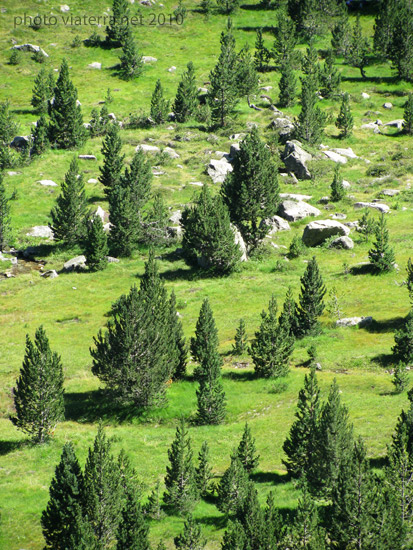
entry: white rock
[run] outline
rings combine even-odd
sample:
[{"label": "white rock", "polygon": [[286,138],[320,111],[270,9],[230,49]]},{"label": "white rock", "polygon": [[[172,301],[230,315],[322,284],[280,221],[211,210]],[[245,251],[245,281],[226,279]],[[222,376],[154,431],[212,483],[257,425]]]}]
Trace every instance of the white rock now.
[{"label": "white rock", "polygon": [[8,176],[13,176],[21,174],[21,172],[11,171],[9,171],[7,172]]},{"label": "white rock", "polygon": [[199,87],[198,89],[198,93],[203,95],[208,94],[208,89],[203,87]]},{"label": "white rock", "polygon": [[305,163],[312,160],[312,156],[303,149],[300,142],[294,140],[286,142],[284,151],[282,155],[282,159],[288,171],[293,173],[300,179],[311,179],[311,175]]},{"label": "white rock", "polygon": [[292,222],[300,220],[305,218],[309,216],[319,216],[321,213],[319,209],[302,201],[284,200],[279,206],[278,211],[278,215],[287,220]]},{"label": "white rock", "polygon": [[259,227],[265,227],[269,228],[268,235],[270,236],[280,231],[287,231],[291,229],[289,223],[284,219],[279,216],[275,216],[262,220]]},{"label": "white rock", "polygon": [[381,195],[386,196],[392,197],[398,195],[400,192],[400,190],[392,189],[385,189],[380,192]]},{"label": "white rock", "polygon": [[261,87],[260,90],[268,92],[269,91],[273,89],[273,87],[271,86],[263,86],[265,87]]},{"label": "white rock", "polygon": [[237,228],[231,224],[231,228],[234,233],[234,241],[236,245],[238,245],[242,254],[240,261],[244,262],[248,260],[247,252],[247,248],[243,238],[241,234]]},{"label": "white rock", "polygon": [[370,208],[378,210],[383,213],[387,213],[390,211],[390,207],[388,205],[379,203],[369,202],[358,202],[354,204],[354,208],[358,209],[361,208]]},{"label": "white rock", "polygon": [[302,239],[305,245],[310,247],[319,245],[331,236],[348,236],[350,229],[339,222],[334,220],[319,220],[308,223],[306,226],[303,233]]},{"label": "white rock", "polygon": [[342,187],[346,189],[350,188],[351,186],[351,184],[346,180],[342,180]]},{"label": "white rock", "polygon": [[350,148],[336,148],[332,150],[336,152],[337,153],[345,157],[354,159],[358,158],[357,156],[352,149],[352,148],[348,147]]},{"label": "white rock", "polygon": [[96,69],[100,70],[102,68],[102,64],[99,62],[93,62],[87,66],[89,67],[87,68]]},{"label": "white rock", "polygon": [[40,51],[44,56],[48,58],[49,56],[43,49],[36,45],[31,44],[27,43],[28,44],[16,45],[15,45],[11,48],[22,51],[27,51],[35,53]]},{"label": "white rock", "polygon": [[204,184],[201,182],[189,182],[189,185],[200,187],[202,187]]},{"label": "white rock", "polygon": [[168,72],[172,73],[176,71],[176,67],[174,66],[170,66],[172,67],[168,68]]},{"label": "white rock", "polygon": [[365,317],[358,317],[344,318],[337,321],[336,322],[336,326],[341,327],[347,327],[356,326],[361,327],[366,326],[372,323],[373,319],[370,315]]},{"label": "white rock", "polygon": [[362,93],[361,94],[362,98],[365,99],[369,99],[370,97],[370,95],[364,92]]},{"label": "white rock", "polygon": [[64,13],[70,11],[70,7],[67,5],[61,5],[60,7],[60,11]]},{"label": "white rock", "polygon": [[144,64],[149,63],[156,62],[157,60],[157,58],[150,56],[142,56],[142,60]]},{"label": "white rock", "polygon": [[90,178],[87,183],[92,184],[98,184],[98,180],[94,178]]},{"label": "white rock", "polygon": [[345,220],[347,217],[347,215],[343,213],[334,213],[336,214],[332,214],[330,217],[335,220]]},{"label": "white rock", "polygon": [[117,120],[116,117],[117,116],[113,113],[109,113],[108,116],[109,119],[115,121]]},{"label": "white rock", "polygon": [[64,266],[63,266],[66,271],[72,271],[80,269],[84,269],[86,266],[86,258],[83,254],[73,258],[64,263]]},{"label": "white rock", "polygon": [[393,104],[390,102],[386,102],[383,104],[383,108],[388,109],[389,109],[389,110],[393,108]]},{"label": "white rock", "polygon": [[330,243],[329,248],[340,248],[349,250],[354,248],[354,243],[352,239],[350,237],[346,236],[342,236],[335,239]]},{"label": "white rock", "polygon": [[99,217],[102,221],[103,223],[105,219],[105,215],[107,218],[107,214],[106,213],[101,206],[98,206],[94,214],[94,215]]},{"label": "white rock", "polygon": [[400,130],[402,130],[403,129],[404,119],[397,119],[395,120],[394,120],[384,124],[384,126],[395,127]]},{"label": "white rock", "polygon": [[35,237],[39,237],[53,239],[53,233],[52,229],[48,226],[33,226],[30,231],[25,234],[28,236]]},{"label": "white rock", "polygon": [[56,270],[48,270],[40,274],[40,276],[44,277],[42,278],[47,278],[52,279],[56,278],[59,276]]},{"label": "white rock", "polygon": [[54,181],[50,180],[39,180],[38,183],[39,183],[43,186],[57,187],[58,186]]},{"label": "white rock", "polygon": [[78,158],[82,160],[97,160],[96,157],[97,156],[84,154],[82,155],[78,155]]},{"label": "white rock", "polygon": [[325,155],[331,160],[336,163],[345,164],[347,163],[347,158],[333,151],[323,151],[324,155]]},{"label": "white rock", "polygon": [[173,212],[169,219],[170,222],[176,225],[179,225],[181,221],[182,215],[182,214],[181,210],[176,210],[178,211]]},{"label": "white rock", "polygon": [[300,194],[286,193],[280,193],[280,198],[287,199],[289,199],[299,201],[304,201],[309,200],[313,197],[309,195]]},{"label": "white rock", "polygon": [[167,154],[171,159],[176,159],[180,158],[180,156],[173,148],[169,147],[165,147],[163,150],[163,153]]},{"label": "white rock", "polygon": [[145,144],[141,144],[136,147],[136,151],[141,150],[144,152],[160,152],[160,148],[157,146]]},{"label": "white rock", "polygon": [[233,168],[231,164],[224,158],[219,160],[211,159],[207,168],[207,173],[212,179],[214,183],[223,183],[228,172],[232,172]]}]

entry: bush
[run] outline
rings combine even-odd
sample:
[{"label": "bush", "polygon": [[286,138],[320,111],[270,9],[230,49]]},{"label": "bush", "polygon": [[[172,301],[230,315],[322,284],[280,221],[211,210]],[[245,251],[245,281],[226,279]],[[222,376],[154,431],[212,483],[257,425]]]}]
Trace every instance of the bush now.
[{"label": "bush", "polygon": [[291,242],[289,248],[288,257],[289,259],[293,259],[297,258],[302,255],[303,252],[305,247],[303,243],[301,238],[299,236],[295,236]]},{"label": "bush", "polygon": [[70,45],[71,48],[78,48],[82,45],[82,41],[78,34],[77,34]]}]

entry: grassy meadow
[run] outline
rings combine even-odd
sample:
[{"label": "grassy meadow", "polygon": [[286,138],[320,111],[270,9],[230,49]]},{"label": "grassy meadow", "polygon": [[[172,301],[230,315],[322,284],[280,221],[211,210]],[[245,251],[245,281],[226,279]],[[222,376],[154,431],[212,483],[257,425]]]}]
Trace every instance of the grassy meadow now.
[{"label": "grassy meadow", "polygon": [[[368,260],[368,244],[353,229],[354,250],[308,249],[301,258],[285,261],[286,249],[295,235],[301,235],[308,219],[291,224],[291,231],[277,233],[271,240],[281,248],[267,246],[261,258],[252,258],[228,278],[207,278],[185,264],[173,248],[156,250],[168,291],[174,289],[186,337],[192,337],[202,300],[209,297],[219,332],[228,415],[225,424],[215,427],[189,425],[195,458],[204,439],[209,443],[214,474],[218,479],[228,466],[232,449],[238,444],[246,420],[250,423],[261,459],[254,478],[263,501],[271,489],[281,509],[295,508],[299,492],[285,474],[282,446],[294,417],[296,402],[306,372],[307,348],[315,343],[322,368],[319,379],[324,399],[335,376],[356,430],[366,441],[370,457],[379,465],[399,413],[408,404],[406,393],[394,395],[391,380],[393,335],[410,309],[404,281],[407,261],[413,254],[413,140],[389,128],[380,135],[360,128],[363,123],[380,118],[384,123],[403,117],[403,106],[411,84],[396,81],[390,65],[373,59],[365,81],[339,58],[337,62],[343,75],[342,89],[350,93],[355,127],[353,136],[342,141],[334,124],[340,101],[324,100],[319,104],[331,115],[322,143],[331,147],[352,147],[357,156],[342,167],[342,176],[351,183],[349,197],[337,204],[317,205],[319,198],[328,195],[335,163],[326,160],[314,161],[314,179],[292,184],[279,177],[281,192],[311,194],[310,203],[320,208],[322,220],[337,212],[345,213],[349,222],[361,216],[352,203],[379,198],[381,189],[400,189],[400,195],[384,200],[392,209],[386,218],[399,269],[380,277],[350,268]],[[144,499],[165,472],[168,450],[181,415],[190,422],[196,411],[196,384],[189,378],[170,385],[167,406],[139,416],[133,411],[116,409],[100,390],[99,380],[92,375],[89,350],[99,329],[105,325],[111,303],[140,280],[148,250],[143,249],[98,273],[61,273],[55,280],[44,279],[34,270],[0,282],[0,550],[39,550],[44,547],[39,518],[48,501],[48,488],[65,441],[72,441],[83,466],[96,433],[98,418],[104,419],[116,453],[124,447],[144,484]],[[70,46],[76,36],[86,40],[96,27],[63,25],[61,16],[103,16],[111,3],[107,0],[68,0],[70,11],[62,14],[58,2],[2,0],[0,18],[0,102],[7,99],[20,124],[20,135],[27,135],[37,118],[30,105],[33,83],[40,67],[27,52],[18,66],[8,65],[12,43],[40,45],[49,55],[45,65],[56,70],[64,57],[68,58],[71,77],[78,91],[85,123],[110,87],[113,100],[108,109],[124,122],[130,114],[148,113],[156,80],[160,77],[167,97],[173,100],[181,74],[190,60],[195,64],[198,87],[206,84],[219,52],[219,38],[227,17],[213,13],[207,20],[196,8],[195,2],[184,2],[189,12],[183,25],[149,25],[153,14],[172,14],[177,1],[168,0],[150,7],[131,4],[132,14],[142,14],[145,24],[134,29],[142,54],[157,58],[136,81],[126,82],[116,76],[119,50]],[[245,318],[249,337],[253,337],[272,292],[281,306],[289,285],[298,298],[301,277],[311,256],[315,255],[328,290],[335,289],[343,317],[372,315],[374,321],[367,329],[335,328],[336,317],[326,310],[322,317],[323,334],[297,342],[285,388],[279,392],[273,381],[254,379],[251,358],[230,355],[238,319]],[[245,130],[247,122],[256,122],[276,155],[278,147],[268,127],[273,115],[258,94],[254,101],[263,111],[252,111],[243,99],[237,107],[237,120],[225,131],[206,133],[199,123],[173,124],[142,130],[125,129],[121,133],[127,162],[138,144],[148,141],[163,148],[172,142],[180,157],[159,167],[165,173],[153,178],[153,189],[161,191],[171,211],[182,209],[199,189],[190,182],[210,183],[215,193],[219,191],[205,172],[205,164],[219,151],[229,152],[231,134]],[[37,180],[51,179],[60,184],[74,154],[94,154],[97,161],[79,161],[86,180],[98,177],[102,159],[100,138],[89,139],[79,151],[50,151],[3,179],[9,194],[15,193],[11,208],[14,247],[39,246],[36,257],[47,260],[47,269],[61,270],[64,262],[81,253],[80,249],[65,250],[49,241],[25,235],[34,225],[47,225],[59,188],[42,187]],[[23,359],[26,333],[33,337],[36,328],[43,324],[53,349],[61,354],[65,370],[66,420],[57,426],[50,444],[33,448],[8,419],[13,409],[11,393]],[[238,50],[247,42],[253,51],[257,27],[263,27],[267,47],[273,45],[269,28],[276,23],[276,12],[259,9],[253,2],[242,6],[232,18]],[[225,524],[212,500],[199,502],[193,514],[200,522],[210,550],[219,548]],[[183,518],[168,515],[160,522],[151,521],[151,538],[156,545],[161,537],[173,549],[173,538],[182,528]],[[35,30],[23,25],[14,27],[14,17],[55,14],[60,24]],[[87,183],[86,188],[91,207],[107,207],[101,184]],[[261,86],[273,86],[267,94],[277,103],[279,73],[275,70],[260,74]],[[371,37],[374,23],[373,15],[362,15],[362,26]],[[320,53],[329,47],[329,34],[315,42]],[[101,70],[87,68],[94,61],[103,63]],[[285,113],[296,116],[300,110],[297,104]],[[393,103],[391,112],[382,108],[385,101]],[[176,136],[187,136],[189,141],[173,141]],[[370,99],[362,99],[361,92],[369,93]]]}]

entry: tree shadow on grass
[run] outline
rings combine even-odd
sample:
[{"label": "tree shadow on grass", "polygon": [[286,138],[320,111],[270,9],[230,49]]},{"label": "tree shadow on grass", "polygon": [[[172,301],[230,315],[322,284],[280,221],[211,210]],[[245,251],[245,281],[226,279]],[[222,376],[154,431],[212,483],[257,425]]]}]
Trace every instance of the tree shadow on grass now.
[{"label": "tree shadow on grass", "polygon": [[290,482],[292,478],[287,474],[280,474],[276,472],[255,472],[250,475],[250,479],[255,483],[270,483],[274,485],[284,484]]},{"label": "tree shadow on grass", "polygon": [[373,275],[377,274],[373,267],[371,263],[365,263],[367,264],[357,265],[350,268],[350,273],[355,276],[360,275],[364,275],[368,274]]},{"label": "tree shadow on grass", "polygon": [[222,375],[223,378],[227,378],[228,379],[242,382],[247,381],[251,381],[257,379],[257,377],[254,372],[249,371],[247,372],[224,372]]},{"label": "tree shadow on grass", "polygon": [[247,32],[255,32],[259,29],[262,29],[262,32],[265,33],[270,33],[273,29],[275,27],[269,26],[262,26],[256,25],[258,26],[241,26],[236,28],[238,29]]},{"label": "tree shadow on grass", "polygon": [[28,259],[42,257],[46,257],[54,253],[58,253],[69,249],[63,244],[51,243],[41,243],[43,244],[33,245],[26,248],[30,248],[30,253],[24,258],[23,253],[19,254],[19,258],[24,259]]},{"label": "tree shadow on grass", "polygon": [[97,390],[93,391],[74,393],[65,393],[64,397],[65,405],[65,419],[81,423],[92,423],[101,419],[106,420],[129,421],[142,415],[145,411],[133,405],[121,406],[115,401],[110,393],[104,390]]},{"label": "tree shadow on grass", "polygon": [[378,84],[383,83],[388,83],[386,84],[395,83],[395,77],[391,76],[392,77],[380,77],[368,76],[364,79],[361,75],[359,76],[343,76],[342,79],[343,82],[365,83],[369,83],[373,82]]},{"label": "tree shadow on grass", "polygon": [[199,518],[197,518],[197,523],[201,524],[205,526],[213,526],[218,530],[225,528],[227,524],[227,517],[224,515],[217,515],[215,516],[207,516]]},{"label": "tree shadow on grass", "polygon": [[395,359],[393,354],[387,354],[383,353],[377,355],[372,358],[372,362],[383,368],[388,368],[395,364]]},{"label": "tree shadow on grass", "polygon": [[373,457],[369,459],[369,462],[370,468],[381,469],[383,469],[388,463],[387,457],[386,456],[382,456],[382,457]]},{"label": "tree shadow on grass", "polygon": [[12,441],[0,440],[0,456],[4,456],[8,454],[17,450],[19,450],[31,444],[30,443],[30,442],[26,440],[16,441]]},{"label": "tree shadow on grass", "polygon": [[402,317],[395,317],[387,320],[379,321],[374,320],[369,324],[364,327],[368,332],[373,333],[385,333],[394,332],[402,328],[406,319]]}]

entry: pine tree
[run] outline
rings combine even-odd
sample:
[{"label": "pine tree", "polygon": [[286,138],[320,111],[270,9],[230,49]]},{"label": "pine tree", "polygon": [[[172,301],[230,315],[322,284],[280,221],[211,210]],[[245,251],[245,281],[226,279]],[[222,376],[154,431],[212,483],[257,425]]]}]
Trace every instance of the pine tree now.
[{"label": "pine tree", "polygon": [[110,24],[106,28],[106,39],[109,43],[112,42],[114,46],[122,46],[127,38],[129,29],[129,2],[126,0],[113,0],[113,4],[112,11],[113,15],[110,19]]},{"label": "pine tree", "polygon": [[101,151],[104,157],[103,166],[99,168],[101,174],[99,180],[104,187],[105,194],[108,198],[111,191],[120,181],[123,168],[124,157],[121,153],[122,145],[121,139],[119,135],[119,128],[118,124],[111,124],[104,139]]},{"label": "pine tree", "polygon": [[274,40],[273,47],[271,54],[277,65],[287,64],[292,62],[294,49],[298,42],[298,38],[294,21],[284,13],[283,13],[278,16],[277,25],[273,31],[274,35]]},{"label": "pine tree", "polygon": [[49,139],[52,146],[63,149],[74,148],[79,146],[85,141],[86,135],[85,129],[83,125],[83,119],[80,106],[77,102],[77,91],[70,79],[67,61],[64,59],[61,65],[59,74],[54,91],[54,100],[49,102],[49,114],[50,118],[49,129]]},{"label": "pine tree", "polygon": [[133,492],[126,495],[126,501],[122,513],[117,533],[117,541],[116,550],[132,550],[136,549],[143,550],[149,550],[150,546],[148,537],[149,527],[143,513],[141,505],[136,499],[136,495]]},{"label": "pine tree", "polygon": [[239,325],[236,330],[235,339],[235,343],[233,346],[232,353],[237,356],[242,355],[247,352],[248,347],[247,340],[246,328],[244,319],[240,319]]},{"label": "pine tree", "polygon": [[262,535],[262,547],[266,550],[279,549],[283,548],[282,544],[284,543],[286,531],[286,526],[278,510],[275,506],[274,495],[272,491],[268,495],[263,513],[264,521]]},{"label": "pine tree", "polygon": [[294,338],[290,333],[289,326],[285,324],[281,324],[277,319],[277,305],[275,297],[271,296],[268,308],[268,313],[264,311],[261,314],[262,321],[259,329],[255,334],[255,338],[252,342],[250,352],[253,360],[255,373],[259,376],[267,378],[272,377],[278,378],[287,375],[289,371],[289,359],[294,347]]},{"label": "pine tree", "polygon": [[312,145],[319,143],[322,138],[327,119],[326,114],[322,112],[316,104],[317,100],[316,92],[314,88],[314,82],[312,78],[302,79],[301,104],[301,110],[295,125],[295,135],[297,139],[305,141]]},{"label": "pine tree", "polygon": [[169,102],[163,96],[163,88],[160,79],[158,79],[151,99],[151,106],[150,115],[152,119],[156,124],[160,124],[164,123],[167,119],[169,108]]},{"label": "pine tree", "polygon": [[195,471],[195,477],[198,490],[201,497],[205,497],[208,495],[212,478],[213,477],[211,467],[209,461],[209,446],[205,440],[202,444],[200,451],[198,455],[198,465]]},{"label": "pine tree", "polygon": [[178,86],[177,92],[173,106],[173,111],[175,115],[175,120],[181,123],[185,122],[194,115],[198,106],[198,92],[195,79],[195,71],[193,63],[189,62],[187,66],[187,71],[183,73],[182,77]]},{"label": "pine tree", "polygon": [[235,522],[229,521],[228,526],[224,534],[223,539],[221,545],[221,550],[243,550],[247,545],[247,539],[243,527],[238,520],[233,521]]},{"label": "pine tree", "polygon": [[52,352],[49,345],[49,341],[42,326],[36,330],[34,344],[26,334],[26,349],[22,367],[13,392],[15,414],[10,419],[17,428],[28,434],[34,443],[43,443],[48,439],[58,423],[64,419],[63,381],[64,383],[63,370],[60,356],[56,352]]},{"label": "pine tree", "polygon": [[339,114],[335,123],[337,128],[341,129],[341,137],[344,138],[351,136],[353,128],[353,117],[351,111],[349,94],[345,93],[342,98],[342,101]]},{"label": "pine tree", "polygon": [[98,430],[93,445],[89,450],[84,472],[85,502],[85,512],[92,527],[100,549],[109,548],[115,540],[123,506],[124,499],[118,465],[111,452],[111,445],[105,434],[102,423],[99,423]]},{"label": "pine tree", "polygon": [[395,2],[389,2],[390,17],[388,17],[388,23],[390,27],[389,43],[385,45],[384,53],[392,62],[398,73],[398,78],[408,81],[412,81],[413,77],[413,43],[411,38],[413,30],[413,7],[410,0],[399,0]]},{"label": "pine tree", "polygon": [[392,382],[395,389],[394,391],[397,395],[401,393],[407,388],[409,379],[405,364],[402,362],[400,362],[395,366]]},{"label": "pine tree", "polygon": [[279,320],[280,325],[289,326],[289,334],[294,335],[298,333],[297,324],[297,306],[293,297],[292,287],[289,287],[287,291],[283,306],[283,309],[280,315]]},{"label": "pine tree", "polygon": [[256,451],[255,442],[255,438],[252,437],[251,430],[247,422],[246,422],[243,434],[241,439],[237,450],[238,456],[240,460],[248,474],[251,474],[253,470],[257,468],[259,461],[259,456]]},{"label": "pine tree", "polygon": [[131,160],[130,169],[126,168],[123,176],[121,176],[121,180],[124,187],[130,188],[131,192],[131,199],[135,208],[140,212],[149,199],[151,192],[151,182],[153,177],[150,163],[146,160],[144,152],[139,148]]},{"label": "pine tree", "polygon": [[262,28],[258,28],[256,36],[255,49],[254,60],[257,71],[262,72],[265,68],[269,60],[270,56],[270,52],[265,46],[262,32]]},{"label": "pine tree", "polygon": [[42,531],[46,542],[45,548],[49,550],[65,550],[69,547],[68,543],[78,519],[78,515],[83,515],[84,497],[84,482],[82,472],[72,444],[67,442],[63,448],[62,454],[59,463],[56,467],[54,477],[51,482],[49,489],[49,500],[46,508],[43,512],[41,518]]},{"label": "pine tree", "polygon": [[39,72],[34,82],[34,86],[32,91],[33,95],[32,94],[31,104],[37,114],[46,114],[48,111],[48,103],[53,96],[54,84],[54,79],[52,71],[48,73],[44,67],[42,67]]},{"label": "pine tree", "polygon": [[49,146],[48,131],[48,126],[46,118],[42,113],[39,119],[36,124],[33,134],[33,146],[31,151],[31,155],[40,155],[47,150]]},{"label": "pine tree", "polygon": [[298,395],[297,410],[295,414],[295,420],[290,429],[289,434],[283,445],[283,449],[287,457],[283,462],[286,467],[289,474],[296,478],[303,476],[310,481],[318,465],[317,462],[318,458],[317,453],[317,442],[320,418],[320,408],[319,397],[320,393],[315,369],[311,369],[310,373],[305,375],[304,382],[304,386],[300,391]]},{"label": "pine tree", "polygon": [[165,504],[173,510],[185,515],[193,509],[199,497],[196,481],[195,469],[193,463],[193,455],[191,447],[191,440],[183,419],[182,419],[177,427],[175,438],[168,452],[169,464],[166,469],[165,484],[166,490],[163,497]]},{"label": "pine tree", "polygon": [[295,22],[297,26],[297,30],[307,38],[311,39],[314,35],[322,33],[324,18],[320,8],[320,3],[316,0],[288,0],[288,14]]},{"label": "pine tree", "polygon": [[297,336],[302,336],[316,333],[319,329],[318,317],[324,312],[324,304],[323,299],[325,295],[326,291],[318,266],[315,256],[308,262],[305,273],[301,278],[301,292],[297,308]]},{"label": "pine tree", "polygon": [[65,180],[62,184],[62,190],[51,213],[52,223],[49,224],[53,232],[55,240],[64,242],[67,246],[72,246],[79,243],[84,239],[86,230],[87,199],[86,198],[83,177],[79,172],[79,166],[75,156],[71,162],[68,171],[65,176]]},{"label": "pine tree", "polygon": [[221,34],[221,51],[214,69],[210,72],[209,79],[211,83],[208,96],[212,120],[218,125],[222,127],[226,126],[238,102],[237,75],[236,71],[237,65],[237,56],[235,50],[235,41],[230,27],[227,32]]},{"label": "pine tree", "polygon": [[193,205],[185,208],[182,215],[181,222],[183,233],[182,246],[189,263],[197,264],[218,274],[228,274],[235,269],[241,257],[241,251],[234,239],[234,232],[231,226],[228,209],[220,197],[212,197],[208,186],[204,185],[200,193],[195,199]]},{"label": "pine tree", "polygon": [[406,284],[408,291],[410,300],[413,306],[413,264],[411,260],[411,258],[409,258],[407,264],[407,270],[406,268],[407,273],[407,277]]},{"label": "pine tree", "polygon": [[[202,304],[197,322],[195,332],[195,337],[192,337],[190,343],[190,350],[193,357],[199,364],[201,364],[210,358],[214,351],[217,355],[217,364],[216,369],[219,370],[221,366],[222,362],[217,352],[219,343],[218,337],[218,333],[208,298],[205,298]],[[196,375],[198,380],[203,379],[203,374],[200,372]]]},{"label": "pine tree", "polygon": [[333,49],[328,49],[325,59],[325,62],[321,68],[319,73],[320,85],[320,91],[323,97],[327,98],[331,98],[335,96],[339,93],[341,81],[341,74],[338,69],[334,65],[335,59]]},{"label": "pine tree", "polygon": [[201,0],[200,4],[200,8],[205,17],[206,20],[208,20],[211,12],[212,4],[212,0]]},{"label": "pine tree", "polygon": [[154,488],[148,498],[148,501],[144,508],[145,513],[152,519],[156,520],[160,520],[163,514],[161,506],[161,501],[160,482],[158,479]]},{"label": "pine tree", "polygon": [[249,482],[248,475],[236,453],[231,456],[231,462],[229,467],[223,475],[217,488],[217,506],[219,510],[228,516],[231,515],[236,515],[240,512],[247,494],[248,484]]},{"label": "pine tree", "polygon": [[203,538],[200,526],[198,524],[193,518],[191,514],[186,517],[184,524],[184,528],[182,533],[174,538],[174,542],[176,550],[203,550],[206,544],[206,540]]},{"label": "pine tree", "polygon": [[[210,376],[200,380],[199,387],[196,391],[197,401],[197,406],[196,423],[203,425],[219,425],[224,421],[226,414],[226,399],[220,376]],[[201,363],[201,368],[205,371],[214,371],[216,362],[213,358],[212,362],[213,366],[211,367],[208,361]]]},{"label": "pine tree", "polygon": [[245,498],[241,507],[237,515],[237,519],[241,524],[250,548],[262,548],[262,543],[264,524],[264,517],[259,503],[257,490],[252,481],[248,481]]},{"label": "pine tree", "polygon": [[338,55],[345,55],[349,45],[351,32],[351,28],[348,15],[346,7],[341,16],[337,21],[335,25],[332,29],[332,34],[331,45],[337,56]]},{"label": "pine tree", "polygon": [[413,311],[411,311],[404,322],[403,326],[400,330],[396,331],[394,336],[395,344],[392,349],[394,356],[407,365],[413,363]]},{"label": "pine tree", "polygon": [[413,93],[409,93],[408,98],[405,104],[404,109],[404,118],[403,129],[406,134],[411,135],[413,134]]},{"label": "pine tree", "polygon": [[240,3],[240,0],[217,0],[217,4],[220,12],[224,14],[229,15],[236,11]]},{"label": "pine tree", "polygon": [[[7,100],[0,103],[0,148],[8,148],[10,143],[16,135],[19,127],[14,114],[10,110],[10,106]],[[0,164],[0,171],[2,168]]]},{"label": "pine tree", "polygon": [[86,258],[86,262],[90,271],[97,271],[105,269],[107,265],[107,257],[108,253],[107,236],[104,230],[102,221],[99,216],[95,215],[92,219],[89,220],[87,227],[87,237],[86,237],[84,253]]},{"label": "pine tree", "polygon": [[308,549],[309,550],[324,550],[326,547],[324,530],[320,526],[320,522],[317,508],[308,491],[304,484],[302,497],[298,501],[297,513],[287,534],[288,546],[292,550]]},{"label": "pine tree", "polygon": [[9,61],[9,65],[14,66],[15,66],[21,63],[22,60],[22,56],[21,52],[17,50],[13,50],[10,56]]},{"label": "pine tree", "polygon": [[318,53],[314,45],[314,40],[309,40],[309,46],[306,50],[306,54],[304,56],[302,60],[302,70],[307,80],[312,80],[313,89],[318,92],[320,81],[320,65],[318,59]]},{"label": "pine tree", "polygon": [[279,83],[279,105],[282,107],[289,107],[293,105],[295,101],[296,93],[297,81],[293,70],[290,62],[288,61],[282,63],[281,68],[281,77]]},{"label": "pine tree", "polygon": [[341,176],[340,169],[339,165],[336,165],[334,172],[334,177],[332,182],[330,186],[331,194],[330,198],[332,202],[337,202],[341,200],[345,197],[346,192],[343,186],[343,180]]},{"label": "pine tree", "polygon": [[183,331],[182,324],[178,316],[176,308],[176,299],[174,291],[172,290],[169,302],[169,309],[170,331],[172,337],[173,345],[172,351],[173,353],[173,363],[172,370],[173,374],[172,376],[174,380],[178,380],[184,378],[186,374],[187,356],[188,353],[186,341]]},{"label": "pine tree", "polygon": [[143,61],[131,31],[128,26],[128,31],[124,39],[124,42],[122,48],[122,53],[120,57],[120,67],[119,72],[124,80],[131,80],[140,76],[143,71]]},{"label": "pine tree", "polygon": [[5,187],[3,181],[3,176],[0,170],[0,251],[4,250],[9,243],[10,233],[10,207],[9,203],[10,199],[6,196],[6,192]]},{"label": "pine tree", "polygon": [[233,171],[227,175],[221,189],[223,199],[229,210],[231,221],[237,226],[248,246],[256,247],[269,231],[269,226],[259,223],[264,219],[274,215],[277,210],[279,199],[279,189],[276,171],[269,151],[261,140],[257,129],[253,128],[250,133],[241,141],[240,149],[233,162]]},{"label": "pine tree", "polygon": [[376,240],[373,245],[373,247],[369,250],[368,255],[372,266],[375,271],[379,273],[388,272],[394,269],[394,264],[395,258],[393,250],[389,244],[389,234],[384,214],[382,214],[375,228],[375,236]]},{"label": "pine tree", "polygon": [[164,200],[163,195],[159,190],[154,196],[151,208],[147,212],[144,222],[143,229],[143,234],[142,241],[149,246],[165,246],[171,240],[171,234],[168,227],[169,217],[169,211]]},{"label": "pine tree", "polygon": [[246,97],[247,99],[248,105],[250,105],[250,95],[257,92],[259,84],[259,80],[254,61],[250,53],[248,43],[240,50],[241,51],[237,54],[236,73],[236,83],[239,97]]},{"label": "pine tree", "polygon": [[352,30],[348,46],[345,53],[346,62],[352,66],[359,69],[361,74],[362,78],[366,78],[365,68],[368,64],[368,57],[370,50],[368,39],[363,36],[361,27],[359,14],[357,14],[356,21]]},{"label": "pine tree", "polygon": [[123,180],[114,184],[110,191],[109,198],[109,220],[111,227],[109,238],[109,245],[111,253],[117,256],[126,257],[130,257],[133,251],[136,249],[141,238],[141,229],[140,212],[136,208],[131,197],[131,191],[129,187],[124,186]]}]

